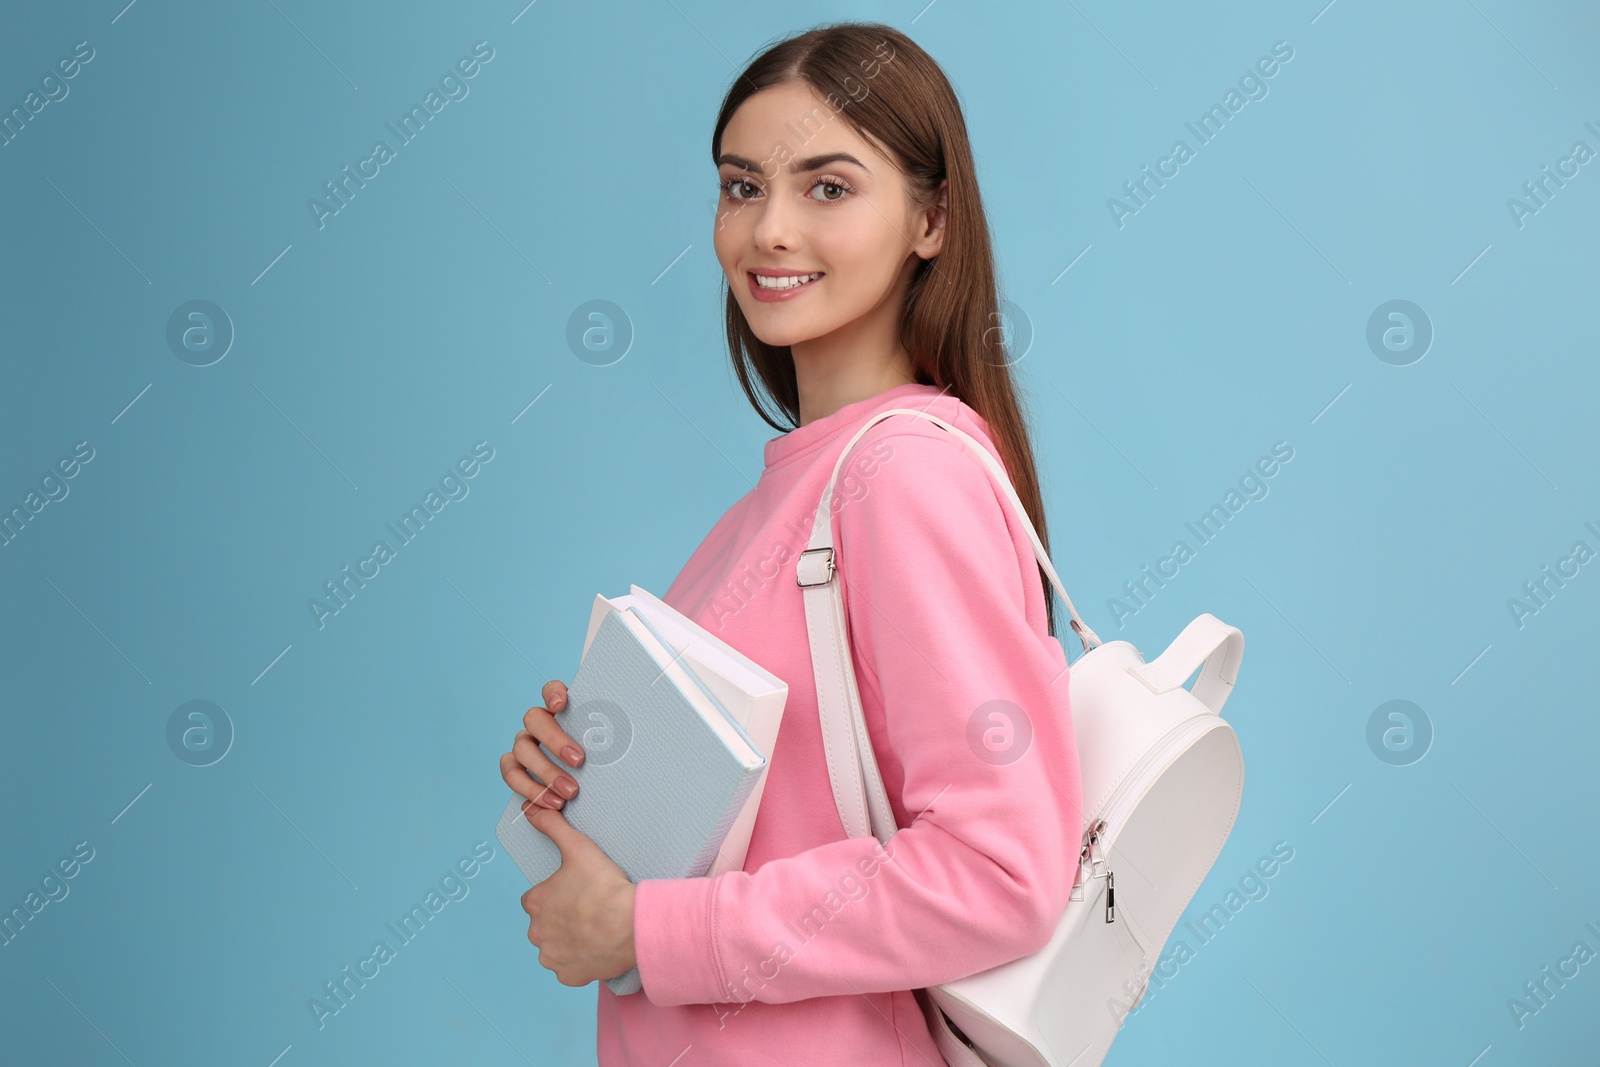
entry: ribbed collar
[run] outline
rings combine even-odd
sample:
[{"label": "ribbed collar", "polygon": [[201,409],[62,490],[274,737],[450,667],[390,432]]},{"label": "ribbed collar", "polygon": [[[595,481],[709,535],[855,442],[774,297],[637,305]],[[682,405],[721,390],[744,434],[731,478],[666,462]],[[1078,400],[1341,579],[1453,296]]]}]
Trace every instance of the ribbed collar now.
[{"label": "ribbed collar", "polygon": [[768,468],[820,445],[829,439],[853,427],[877,411],[917,397],[933,397],[945,391],[941,386],[907,382],[867,398],[843,406],[834,412],[767,441],[764,448],[764,463]]}]

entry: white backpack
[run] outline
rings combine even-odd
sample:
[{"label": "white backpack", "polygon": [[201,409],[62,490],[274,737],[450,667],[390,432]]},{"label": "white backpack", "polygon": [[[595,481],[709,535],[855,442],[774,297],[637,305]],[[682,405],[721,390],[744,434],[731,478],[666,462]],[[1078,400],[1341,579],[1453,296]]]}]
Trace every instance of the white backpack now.
[{"label": "white backpack", "polygon": [[[1243,633],[1206,613],[1193,620],[1161,655],[1149,664],[1126,640],[1103,643],[1079,618],[1003,468],[980,443],[948,422],[916,409],[894,408],[876,414],[846,443],[822,496],[809,543],[796,568],[805,603],[824,742],[836,804],[849,837],[874,833],[885,842],[896,829],[862,714],[835,568],[831,523],[833,486],[850,447],[878,420],[902,413],[924,418],[951,432],[985,464],[1029,533],[1038,560],[1069,611],[1085,652],[1069,670],[1069,698],[1080,764],[1085,831],[1072,896],[1050,942],[1036,954],[916,993],[943,1056],[954,1067],[1097,1067],[1126,1017],[1141,998],[1164,944],[1227,839],[1239,808],[1244,770],[1234,729],[1218,715],[1234,684],[1243,651]],[[1182,685],[1199,668],[1191,690]]]}]

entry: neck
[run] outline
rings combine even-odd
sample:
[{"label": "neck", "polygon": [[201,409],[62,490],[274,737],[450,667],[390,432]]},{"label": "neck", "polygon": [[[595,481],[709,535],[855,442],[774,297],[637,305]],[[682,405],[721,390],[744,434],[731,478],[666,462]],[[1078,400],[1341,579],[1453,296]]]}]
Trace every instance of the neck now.
[{"label": "neck", "polygon": [[880,354],[864,354],[853,346],[838,345],[829,352],[819,352],[799,345],[793,349],[800,409],[800,426],[825,417],[852,403],[869,398],[891,388],[917,381],[910,353],[898,345]]}]

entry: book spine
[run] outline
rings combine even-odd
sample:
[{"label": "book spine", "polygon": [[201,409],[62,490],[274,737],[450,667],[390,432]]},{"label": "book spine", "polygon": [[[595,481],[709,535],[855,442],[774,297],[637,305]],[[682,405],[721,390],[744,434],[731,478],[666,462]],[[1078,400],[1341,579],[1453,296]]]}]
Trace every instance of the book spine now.
[{"label": "book spine", "polygon": [[710,870],[728,834],[753,792],[756,784],[766,769],[767,763],[747,773],[740,781],[728,806],[701,851],[683,877],[702,877]]}]

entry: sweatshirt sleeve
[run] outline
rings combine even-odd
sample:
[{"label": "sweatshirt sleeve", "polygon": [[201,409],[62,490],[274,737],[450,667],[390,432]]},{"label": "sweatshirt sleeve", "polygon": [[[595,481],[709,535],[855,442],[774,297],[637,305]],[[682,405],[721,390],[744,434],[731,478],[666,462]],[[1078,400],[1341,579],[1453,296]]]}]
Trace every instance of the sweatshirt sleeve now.
[{"label": "sweatshirt sleeve", "polygon": [[[1081,832],[1081,787],[1068,698],[1068,670],[1061,644],[1045,631],[1043,594],[1029,545],[1024,570],[1018,557],[1028,538],[976,456],[935,425],[903,429],[884,423],[865,434],[856,449],[887,438],[894,454],[833,517],[857,682],[878,763],[900,830],[884,845],[871,835],[838,841],[714,878],[641,881],[634,897],[636,954],[646,997],[657,1005],[758,1001],[784,1003],[818,996],[915,989],[956,979],[1037,951],[1048,941],[1068,900]],[[833,797],[824,778],[818,785],[830,810]]]}]

